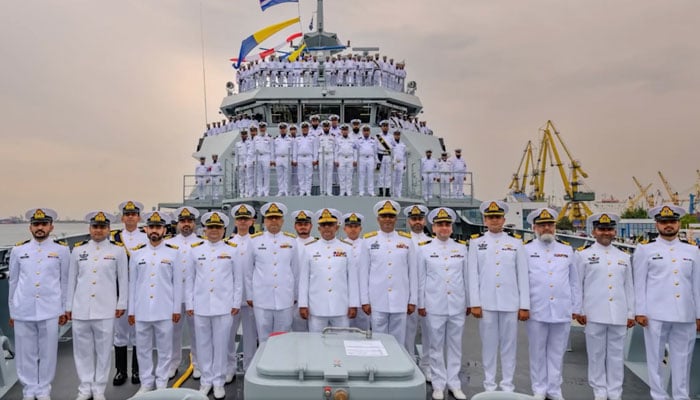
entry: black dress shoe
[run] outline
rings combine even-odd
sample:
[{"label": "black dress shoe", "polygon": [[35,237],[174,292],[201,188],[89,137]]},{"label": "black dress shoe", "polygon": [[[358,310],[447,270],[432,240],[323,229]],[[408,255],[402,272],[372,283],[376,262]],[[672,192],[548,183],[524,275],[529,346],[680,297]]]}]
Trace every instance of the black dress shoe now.
[{"label": "black dress shoe", "polygon": [[117,371],[113,379],[113,384],[114,386],[118,386],[122,385],[126,382],[127,378],[127,374],[123,371]]},{"label": "black dress shoe", "polygon": [[132,372],[131,383],[134,384],[140,384],[141,381],[140,380],[138,371],[134,372]]}]

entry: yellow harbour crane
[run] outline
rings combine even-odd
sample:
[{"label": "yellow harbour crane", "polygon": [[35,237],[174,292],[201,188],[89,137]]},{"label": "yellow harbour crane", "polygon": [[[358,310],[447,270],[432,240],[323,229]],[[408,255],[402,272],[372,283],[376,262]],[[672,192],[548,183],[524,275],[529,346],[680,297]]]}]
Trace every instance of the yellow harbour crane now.
[{"label": "yellow harbour crane", "polygon": [[669,183],[660,170],[659,172],[658,170],[658,174],[662,182],[665,189],[669,196],[671,202],[676,205],[680,205],[680,197],[678,192],[674,191]]},{"label": "yellow harbour crane", "polygon": [[[645,199],[647,204],[647,208],[653,208],[656,202],[654,196],[654,194],[649,191],[652,185],[650,184],[645,187],[644,188],[637,178],[633,176],[633,180],[638,189],[641,196]],[[638,199],[631,207],[628,202],[628,208],[632,208],[636,207]]]},{"label": "yellow harbour crane", "polygon": [[[537,173],[533,159],[533,149],[532,142],[528,141],[516,173],[514,173],[509,189],[511,190],[511,194],[518,200],[529,200],[526,190],[528,184],[533,185],[536,181],[536,173]],[[531,174],[532,175],[531,180],[527,181]]]}]

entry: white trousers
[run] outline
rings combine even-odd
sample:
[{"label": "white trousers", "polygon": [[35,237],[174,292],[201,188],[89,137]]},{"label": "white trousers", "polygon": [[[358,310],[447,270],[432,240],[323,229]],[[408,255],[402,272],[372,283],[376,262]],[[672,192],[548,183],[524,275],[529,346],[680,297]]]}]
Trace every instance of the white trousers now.
[{"label": "white trousers", "polygon": [[286,157],[277,157],[275,161],[276,169],[277,184],[278,188],[277,196],[289,195],[289,158],[285,156]]},{"label": "white trousers", "polygon": [[223,176],[217,175],[213,176],[211,176],[212,192],[212,197],[213,199],[217,199],[221,197],[223,192]]},{"label": "white trousers", "polygon": [[127,319],[125,314],[119,318],[115,318],[114,329],[114,346],[120,347],[127,346],[131,346],[135,345],[135,327],[128,324],[128,317]]},{"label": "white trousers", "polygon": [[596,397],[615,399],[621,398],[624,373],[624,341],[627,328],[623,325],[613,325],[588,322],[585,327],[586,346],[588,359],[588,381]]},{"label": "white trousers", "polygon": [[311,193],[312,178],[313,172],[313,160],[311,155],[299,155],[297,163],[297,170],[299,187],[300,195],[310,195]]},{"label": "white trousers", "polygon": [[334,327],[349,327],[349,319],[347,315],[331,317],[322,317],[318,316],[310,315],[308,320],[309,332],[321,332],[324,328],[329,326]]},{"label": "white trousers", "polygon": [[361,157],[358,164],[359,168],[358,175],[359,186],[358,190],[360,196],[367,194],[373,197],[374,193],[374,170],[376,166],[374,156],[368,157]]},{"label": "white trousers", "polygon": [[228,314],[213,316],[203,316],[195,314],[195,328],[197,331],[196,339],[197,353],[201,376],[200,385],[206,385],[223,386],[225,383],[225,375],[227,371],[228,352],[228,348],[231,335],[231,329],[233,320],[232,316]]},{"label": "white trousers", "polygon": [[23,397],[30,397],[49,396],[51,391],[51,383],[55,375],[58,341],[58,317],[40,321],[14,321],[16,365],[18,378],[23,386]]},{"label": "white trousers", "polygon": [[270,165],[271,159],[269,154],[264,155],[258,155],[256,166],[256,182],[257,192],[258,196],[265,196],[269,195],[270,185]]},{"label": "white trousers", "polygon": [[374,332],[390,334],[395,338],[399,345],[405,344],[406,326],[407,313],[404,312],[400,313],[391,313],[372,310],[371,316],[372,328]]},{"label": "white trousers", "polygon": [[[142,387],[155,387],[159,389],[167,387],[168,378],[171,362],[173,341],[172,337],[173,333],[173,324],[172,320],[165,320],[145,322],[137,320],[135,324],[136,328],[136,336],[137,356],[139,367],[139,375]],[[154,343],[157,354],[157,362],[154,367],[153,357]]]},{"label": "white trousers", "polygon": [[500,346],[502,378],[500,385],[502,390],[508,392],[514,392],[513,376],[516,364],[517,338],[517,312],[504,312],[483,310],[483,316],[479,322],[479,330],[482,343],[482,360],[484,367],[484,389],[487,391],[495,391],[497,387],[496,381],[497,361]]},{"label": "white trousers", "polygon": [[299,193],[298,167],[294,166],[291,166],[290,183],[290,195],[298,195]]},{"label": "white trousers", "polygon": [[455,197],[463,197],[464,195],[464,183],[465,173],[458,172],[454,172],[454,179],[452,183],[452,196]]},{"label": "white trousers", "polygon": [[428,199],[432,198],[433,194],[433,174],[423,174],[422,177],[422,189],[423,197],[424,199]]},{"label": "white trousers", "polygon": [[398,162],[391,164],[393,165],[392,178],[392,184],[393,186],[392,191],[395,193],[391,194],[395,197],[401,197],[402,189],[403,176],[405,164],[404,162]]},{"label": "white trousers", "polygon": [[341,155],[339,157],[338,176],[338,180],[340,188],[340,195],[352,196],[353,171],[353,161],[354,161],[352,156],[345,156]]},{"label": "white trousers", "polygon": [[[80,382],[78,389],[79,393],[86,396],[97,395],[104,395],[110,370],[115,318],[93,320],[73,320],[72,324],[73,346],[73,352],[76,369]],[[121,318],[127,318],[124,314]]]},{"label": "white trousers", "polygon": [[190,339],[190,353],[192,356],[193,367],[198,368],[196,353],[196,336],[194,324],[194,316],[186,315],[185,304],[183,303],[181,314],[182,317],[178,323],[173,325],[173,352],[171,360],[171,364],[169,370],[169,375],[173,373],[178,368],[182,361],[182,339],[185,325],[187,326]]},{"label": "white trousers", "polygon": [[195,197],[198,199],[204,199],[206,196],[205,189],[206,191],[206,178],[204,177],[196,177],[196,188]]},{"label": "white trousers", "polygon": [[238,189],[239,197],[245,197],[248,192],[247,184],[246,169],[246,165],[239,165],[237,168],[236,174],[238,185]]},{"label": "white trousers", "polygon": [[668,343],[671,372],[672,394],[674,400],[689,400],[689,393],[690,365],[696,337],[696,323],[678,323],[661,321],[649,319],[649,324],[644,330],[647,364],[651,397],[655,400],[664,400],[669,398],[663,385],[662,372],[665,347]]},{"label": "white trousers", "polygon": [[259,342],[264,343],[269,337],[272,332],[287,332],[291,330],[293,317],[293,313],[298,311],[297,307],[290,307],[286,309],[276,310],[263,309],[259,307],[253,307]]},{"label": "white trousers", "polygon": [[433,390],[444,390],[446,386],[451,389],[461,389],[461,384],[458,375],[461,366],[462,348],[462,340],[463,328],[465,320],[465,314],[459,314],[450,316],[446,315],[437,315],[429,313],[426,317],[429,328],[428,333],[430,336],[430,359]]},{"label": "white trousers", "polygon": [[[377,180],[377,186],[380,188],[389,188],[391,184],[392,173],[391,166],[391,156],[387,154],[382,157],[380,165],[379,174]],[[378,146],[383,147],[380,143]]]},{"label": "white trousers", "polygon": [[322,166],[319,176],[321,180],[320,185],[322,195],[332,195],[333,175],[334,167],[333,154],[320,154],[319,156],[321,159],[320,165]]},{"label": "white trousers", "polygon": [[430,328],[428,322],[427,317],[419,317],[418,318],[420,322],[421,332],[421,336],[422,352],[419,364],[420,368],[425,372],[430,370],[430,336],[429,332]]},{"label": "white trousers", "polygon": [[245,169],[246,173],[246,193],[247,197],[255,196],[256,186],[256,182],[255,178],[256,174],[256,165],[258,165],[254,162],[248,162]]},{"label": "white trousers", "polygon": [[229,341],[228,352],[227,373],[235,373],[237,369],[237,343],[234,341],[238,331],[239,325],[242,325],[243,366],[244,372],[248,368],[257,348],[257,328],[253,311],[248,305],[242,305],[239,313],[233,317],[231,332],[231,337]]},{"label": "white trousers", "polygon": [[531,319],[526,322],[529,341],[529,355],[532,390],[534,395],[543,395],[556,398],[563,397],[561,392],[563,356],[566,349],[571,325],[570,322],[554,323],[539,322]]}]

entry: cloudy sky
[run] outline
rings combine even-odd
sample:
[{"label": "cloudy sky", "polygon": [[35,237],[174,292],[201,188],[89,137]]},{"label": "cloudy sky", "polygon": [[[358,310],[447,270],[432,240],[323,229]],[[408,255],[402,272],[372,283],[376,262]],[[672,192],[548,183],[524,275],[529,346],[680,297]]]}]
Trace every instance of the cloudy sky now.
[{"label": "cloudy sky", "polygon": [[[573,154],[590,174],[587,185],[599,193],[624,198],[635,192],[632,175],[661,189],[657,171],[662,170],[676,190],[686,195],[696,182],[700,118],[700,24],[700,2],[689,0],[527,0],[464,1],[444,0],[325,0],[326,28],[356,46],[380,46],[383,53],[406,60],[409,79],[417,81],[429,125],[453,148],[462,147],[476,183],[477,198],[504,197],[527,140],[538,140],[538,130],[549,119],[553,120]],[[122,199],[137,198],[151,208],[161,201],[178,201],[182,195],[182,176],[193,172],[195,161],[191,158],[206,119],[215,120],[226,82],[234,77],[228,58],[237,55],[241,40],[261,27],[299,15],[305,30],[317,2],[309,0],[278,6],[262,13],[255,0],[129,0],[114,2],[85,0],[0,1],[0,100],[1,124],[0,169],[4,186],[0,216],[16,215],[35,205],[53,207],[64,217],[79,218],[93,208],[114,209]],[[200,12],[203,17],[207,104],[204,112]]]}]

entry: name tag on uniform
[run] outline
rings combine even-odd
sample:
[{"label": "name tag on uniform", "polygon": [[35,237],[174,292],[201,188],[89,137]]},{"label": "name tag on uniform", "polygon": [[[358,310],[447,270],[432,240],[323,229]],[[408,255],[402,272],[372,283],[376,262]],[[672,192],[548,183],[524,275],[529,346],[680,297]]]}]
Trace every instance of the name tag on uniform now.
[{"label": "name tag on uniform", "polygon": [[104,260],[116,260],[116,257],[114,255],[108,254],[103,257]]},{"label": "name tag on uniform", "polygon": [[663,256],[659,255],[661,254],[657,254],[650,259],[654,260],[658,260],[663,259]]},{"label": "name tag on uniform", "polygon": [[146,265],[146,261],[145,260],[141,260],[136,264],[139,265]]},{"label": "name tag on uniform", "polygon": [[162,264],[171,265],[172,265],[172,261],[168,259],[162,259],[160,263]]},{"label": "name tag on uniform", "polygon": [[553,257],[559,257],[568,258],[568,255],[563,253],[557,253],[553,255],[555,256]]},{"label": "name tag on uniform", "polygon": [[461,254],[457,254],[450,256],[450,258],[463,258],[465,257]]},{"label": "name tag on uniform", "polygon": [[529,256],[532,258],[539,258],[540,256],[539,254],[535,253],[534,253]]},{"label": "name tag on uniform", "polygon": [[29,255],[25,253],[25,254],[19,257],[21,259],[25,259],[29,258]]},{"label": "name tag on uniform", "polygon": [[628,263],[622,260],[619,260],[618,263],[618,265],[623,266],[628,266]]},{"label": "name tag on uniform", "polygon": [[200,256],[196,259],[199,261],[205,261],[207,259],[206,256]]},{"label": "name tag on uniform", "polygon": [[501,249],[503,251],[516,251],[516,247],[515,249],[512,245],[504,245],[506,246]]},{"label": "name tag on uniform", "polygon": [[59,255],[58,254],[54,252],[50,252],[49,254],[48,252],[47,258],[51,258],[58,259],[59,257]]}]

